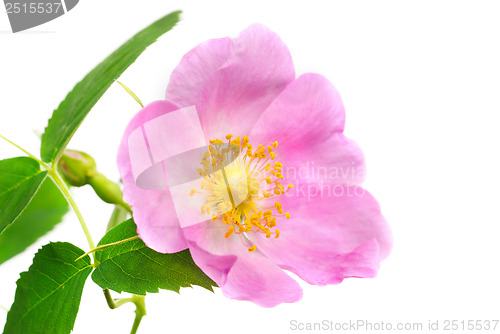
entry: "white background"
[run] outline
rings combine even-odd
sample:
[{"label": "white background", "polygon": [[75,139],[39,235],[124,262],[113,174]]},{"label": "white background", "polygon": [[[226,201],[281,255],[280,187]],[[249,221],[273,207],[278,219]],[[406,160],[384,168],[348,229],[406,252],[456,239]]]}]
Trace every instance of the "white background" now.
[{"label": "white background", "polygon": [[[338,322],[361,319],[376,322],[423,322],[425,328],[429,320],[500,319],[499,171],[500,53],[500,4],[496,1],[250,1],[116,1],[85,0],[61,18],[23,33],[11,34],[6,14],[0,12],[0,133],[36,154],[40,144],[33,130],[41,132],[53,110],[77,81],[128,38],[161,16],[175,9],[184,9],[183,21],[151,47],[120,78],[145,102],[162,99],[171,72],[184,53],[205,39],[236,35],[253,22],[264,23],[280,35],[292,53],[297,73],[318,72],[329,78],[339,89],[346,107],[346,134],[357,141],[365,152],[368,173],[365,185],[378,199],[394,233],[394,247],[376,279],[348,279],[338,286],[316,287],[300,282],[305,291],[303,301],[270,309],[261,308],[250,303],[228,300],[218,291],[213,294],[199,287],[181,290],[181,294],[165,291],[147,296],[147,314],[140,328],[140,333],[292,333],[289,321],[316,322],[327,320]],[[115,162],[117,146],[124,128],[139,106],[115,83],[96,105],[70,144],[71,148],[85,150],[94,156],[101,171],[116,181],[119,177]],[[133,319],[133,306],[128,305],[116,310],[108,309],[99,287],[89,280],[85,288],[74,333],[129,333]],[[27,269],[37,248],[50,241],[69,241],[84,249],[88,248],[76,217],[71,212],[56,229],[21,255],[0,266],[0,304],[8,308],[13,300],[18,273]],[[96,242],[102,237],[112,207],[101,203],[88,188],[73,190]],[[0,158],[17,156],[21,153],[2,141],[0,145]],[[6,313],[0,309],[0,329],[4,325]]]}]

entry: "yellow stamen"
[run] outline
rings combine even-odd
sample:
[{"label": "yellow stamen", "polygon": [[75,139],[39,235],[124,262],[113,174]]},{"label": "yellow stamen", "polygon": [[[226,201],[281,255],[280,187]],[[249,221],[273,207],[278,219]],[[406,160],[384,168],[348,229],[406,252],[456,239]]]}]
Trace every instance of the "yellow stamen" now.
[{"label": "yellow stamen", "polygon": [[[212,220],[224,223],[227,227],[224,237],[229,238],[234,234],[251,233],[264,233],[267,239],[272,236],[276,238],[280,237],[280,232],[276,227],[283,218],[290,218],[289,212],[284,213],[283,205],[275,199],[288,191],[293,185],[289,185],[287,190],[280,182],[283,177],[283,163],[276,161],[272,164],[268,161],[276,158],[277,142],[262,145],[252,146],[247,136],[237,137],[230,134],[224,137],[228,141],[227,145],[220,139],[210,139],[209,151],[204,154],[200,164],[202,168],[198,168],[198,172],[203,178],[200,183],[199,189],[194,188],[189,192],[189,196],[205,196],[203,204],[200,208],[202,214],[211,215]],[[247,251],[252,252],[256,251],[256,246],[252,245]]]},{"label": "yellow stamen", "polygon": [[225,238],[229,238],[234,231],[234,227],[235,226],[231,225],[225,235]]}]

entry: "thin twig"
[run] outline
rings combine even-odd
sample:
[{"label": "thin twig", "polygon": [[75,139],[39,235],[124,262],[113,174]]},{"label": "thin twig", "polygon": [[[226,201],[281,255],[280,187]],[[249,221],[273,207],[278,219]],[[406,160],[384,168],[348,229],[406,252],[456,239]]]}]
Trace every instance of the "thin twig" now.
[{"label": "thin twig", "polygon": [[49,173],[49,175],[58,187],[73,209],[79,220],[81,226],[85,234],[88,243],[90,248],[93,249],[96,247],[93,241],[88,228],[84,220],[82,215],[70,193],[69,190],[64,182],[55,169],[52,169]]},{"label": "thin twig", "polygon": [[22,151],[26,154],[31,158],[35,160],[41,165],[48,170],[49,168],[50,170],[50,166],[36,157],[32,154],[15,143],[8,139],[2,135],[0,135],[0,139],[1,138],[8,142],[17,148]]},{"label": "thin twig", "polygon": [[139,238],[139,236],[137,235],[132,237],[115,242],[112,243],[99,246],[93,249],[92,249],[75,260],[75,262],[90,254],[100,250],[104,249],[108,247],[117,245],[131,241]]}]

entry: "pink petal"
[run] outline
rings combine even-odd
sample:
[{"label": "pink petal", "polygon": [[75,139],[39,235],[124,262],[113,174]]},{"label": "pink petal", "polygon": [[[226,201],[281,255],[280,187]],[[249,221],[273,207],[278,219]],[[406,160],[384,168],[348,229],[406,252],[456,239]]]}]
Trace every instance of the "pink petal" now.
[{"label": "pink petal", "polygon": [[234,299],[251,301],[263,307],[273,307],[281,303],[291,303],[302,299],[302,290],[296,281],[289,276],[277,265],[259,251],[249,253],[247,247],[236,234],[227,239],[223,236],[228,226],[218,222],[208,222],[183,229],[190,244],[190,248],[193,259],[198,266],[217,283],[226,297]]},{"label": "pink petal", "polygon": [[303,293],[298,283],[287,274],[271,260],[264,255],[259,251],[250,253],[245,249],[245,253],[239,255],[237,261],[228,274],[225,284],[221,286],[222,291],[225,296],[232,299],[244,300],[251,301],[263,307],[273,307],[283,303],[291,303],[299,301],[302,297]]},{"label": "pink petal", "polygon": [[264,144],[278,141],[279,145],[276,151],[279,161],[283,163],[286,180],[293,183],[299,178],[303,182],[334,182],[340,184],[362,184],[365,175],[364,156],[357,144],[343,136],[344,120],[345,115],[342,101],[338,92],[328,80],[319,74],[304,74],[288,86],[273,102],[262,115],[255,125],[250,135],[251,142],[257,144]]},{"label": "pink petal", "polygon": [[291,56],[286,46],[277,35],[264,26],[260,25],[252,25],[234,39],[229,38],[210,40],[199,45],[185,55],[171,76],[165,98],[182,107],[195,105],[200,115],[201,123],[206,135],[206,139],[222,138],[229,133],[236,135],[244,135],[249,133],[256,120],[282,90],[293,80],[295,75]]},{"label": "pink petal", "polygon": [[164,101],[157,101],[148,105],[135,115],[128,125],[126,129],[119,148],[117,162],[121,177],[124,185],[123,190],[124,196],[124,200],[131,205],[133,212],[134,220],[137,225],[138,233],[143,241],[151,248],[159,252],[166,252],[171,253],[180,251],[187,248],[188,246],[180,228],[169,190],[149,190],[143,189],[137,186],[135,180],[129,152],[135,152],[134,162],[144,165],[151,162],[148,154],[136,147],[129,151],[129,138],[132,133],[149,121],[179,108],[170,102]]},{"label": "pink petal", "polygon": [[214,255],[222,256],[227,255],[236,255],[239,250],[248,250],[246,249],[252,245],[245,246],[245,245],[238,235],[233,235],[229,238],[225,238],[225,234],[228,230],[228,226],[219,220],[213,222],[211,219],[205,222],[183,228],[184,235],[191,243],[195,243],[197,246]]},{"label": "pink petal", "polygon": [[231,269],[234,265],[237,259],[236,255],[225,255],[223,256],[215,255],[206,251],[199,247],[194,243],[190,243],[189,247],[191,255],[194,261],[206,275],[216,282],[219,287],[224,286],[226,283],[228,274]]},{"label": "pink petal", "polygon": [[[263,253],[282,267],[295,273],[311,284],[323,285],[340,283],[345,277],[374,277],[378,270],[380,261],[387,257],[393,244],[390,230],[375,199],[363,189],[356,186],[334,185],[324,185],[323,194],[317,184],[309,184],[294,188],[295,192],[286,195],[281,199],[284,209],[290,211],[292,219],[279,221],[277,227],[281,232],[279,239],[268,239],[259,234],[249,234],[252,240]],[[330,186],[330,196],[326,186]]]},{"label": "pink petal", "polygon": [[322,142],[304,146],[301,150],[299,154],[278,146],[276,160],[282,162],[283,168],[284,182],[295,184],[313,183],[320,184],[332,183],[336,184],[355,185],[361,185],[366,175],[364,157],[363,153],[359,146],[353,141],[347,138],[341,132],[335,132],[326,140]]},{"label": "pink petal", "polygon": [[302,150],[304,147],[318,143],[327,139],[335,132],[342,132],[344,128],[345,113],[343,103],[337,90],[326,78],[318,74],[309,73],[302,75],[290,84],[273,102],[260,117],[252,130],[250,140],[264,143],[278,140],[280,148],[284,148],[288,151]]}]

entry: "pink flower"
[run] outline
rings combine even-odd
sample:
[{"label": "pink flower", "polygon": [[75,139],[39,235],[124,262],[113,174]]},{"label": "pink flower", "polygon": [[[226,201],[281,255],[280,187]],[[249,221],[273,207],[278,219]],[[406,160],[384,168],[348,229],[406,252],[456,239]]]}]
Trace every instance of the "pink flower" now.
[{"label": "pink flower", "polygon": [[[119,149],[118,164],[124,186],[124,198],[132,207],[139,235],[149,247],[159,252],[172,253],[189,248],[195,263],[217,283],[227,297],[242,300],[249,300],[266,307],[299,300],[302,296],[301,287],[283,269],[291,271],[308,283],[318,285],[337,284],[347,277],[375,277],[380,261],[388,256],[392,242],[390,230],[375,199],[360,186],[364,177],[364,157],[359,147],[344,136],[344,107],[336,88],[323,76],[311,73],[296,78],[290,53],[278,36],[262,25],[252,25],[234,39],[225,38],[206,41],[186,54],[171,76],[165,100],[153,102],[140,111],[128,125]],[[173,188],[161,185],[166,168],[163,151],[181,152],[217,139],[240,152],[224,182],[210,174],[216,153],[181,168],[195,169],[205,166],[199,177],[205,176],[192,190],[174,194]],[[209,216],[201,223],[189,209],[182,215],[174,202],[178,196],[205,201],[198,211]],[[155,170],[159,185],[140,186],[151,182],[151,178],[139,175],[146,170]],[[233,196],[230,203],[222,199],[220,190],[229,182]],[[186,119],[175,110],[182,109],[187,113],[197,112],[199,123]],[[227,160],[229,152],[221,155]],[[172,180],[166,175],[166,184]]]}]

